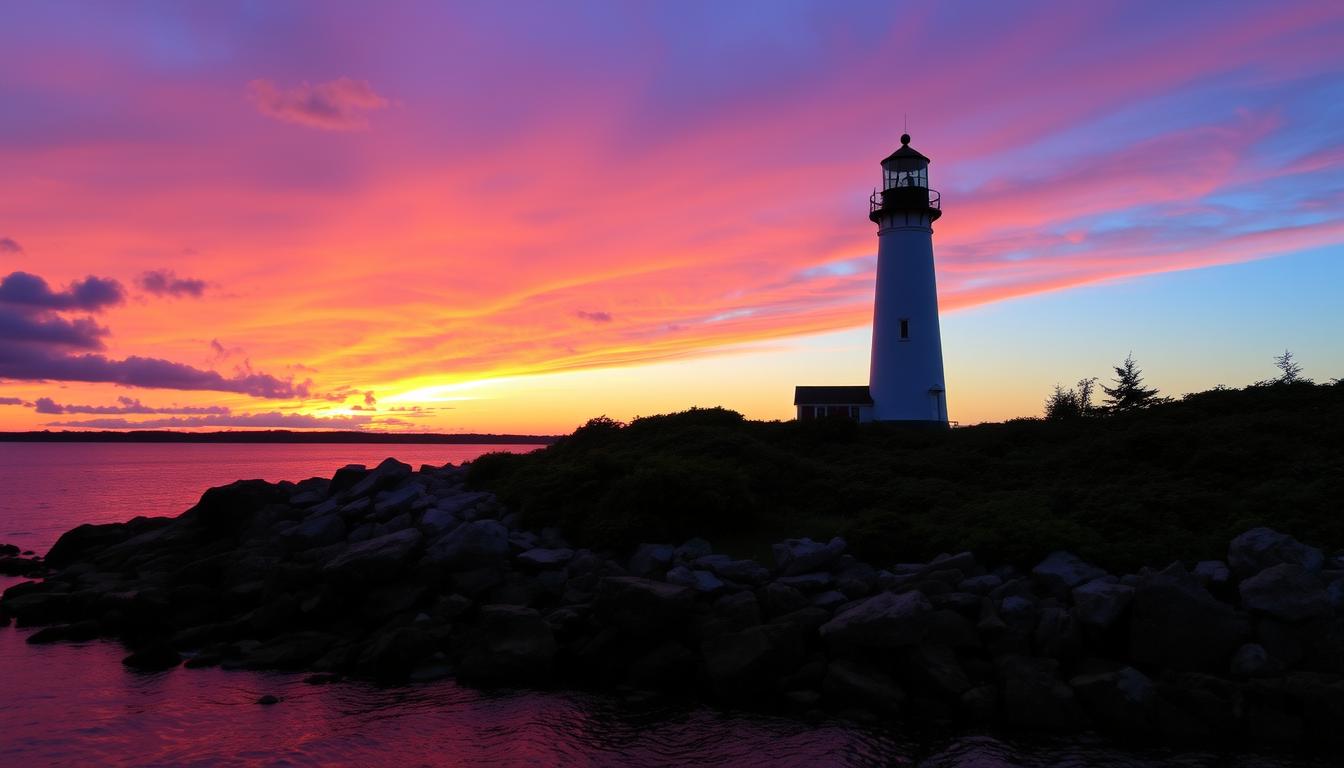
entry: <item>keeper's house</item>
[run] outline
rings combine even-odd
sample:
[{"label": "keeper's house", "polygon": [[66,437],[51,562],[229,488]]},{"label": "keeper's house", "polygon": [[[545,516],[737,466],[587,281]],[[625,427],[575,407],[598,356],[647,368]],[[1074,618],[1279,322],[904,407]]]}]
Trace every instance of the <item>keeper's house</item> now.
[{"label": "keeper's house", "polygon": [[795,391],[794,403],[797,409],[797,419],[801,421],[832,416],[841,416],[863,422],[872,421],[873,400],[868,386],[796,386]]}]

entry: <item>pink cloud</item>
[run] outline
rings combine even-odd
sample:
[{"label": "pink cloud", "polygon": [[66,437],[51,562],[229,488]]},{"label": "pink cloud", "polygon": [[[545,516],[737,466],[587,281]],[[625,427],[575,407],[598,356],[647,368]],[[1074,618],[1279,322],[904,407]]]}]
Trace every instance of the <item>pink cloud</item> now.
[{"label": "pink cloud", "polygon": [[253,80],[248,86],[248,94],[262,113],[278,120],[327,130],[346,131],[364,130],[368,128],[367,113],[385,108],[389,103],[387,99],[377,94],[367,82],[344,77],[314,86],[306,82],[291,89],[281,89],[268,79]]}]

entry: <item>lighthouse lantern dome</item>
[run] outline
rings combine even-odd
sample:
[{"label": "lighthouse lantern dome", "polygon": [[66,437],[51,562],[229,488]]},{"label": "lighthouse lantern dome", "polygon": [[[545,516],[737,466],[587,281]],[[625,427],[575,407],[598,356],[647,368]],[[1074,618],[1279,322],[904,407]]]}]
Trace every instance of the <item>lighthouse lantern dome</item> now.
[{"label": "lighthouse lantern dome", "polygon": [[909,187],[928,188],[928,169],[929,159],[909,146],[910,142],[910,134],[902,134],[901,139],[901,147],[882,161],[883,175],[883,191],[901,187]]}]

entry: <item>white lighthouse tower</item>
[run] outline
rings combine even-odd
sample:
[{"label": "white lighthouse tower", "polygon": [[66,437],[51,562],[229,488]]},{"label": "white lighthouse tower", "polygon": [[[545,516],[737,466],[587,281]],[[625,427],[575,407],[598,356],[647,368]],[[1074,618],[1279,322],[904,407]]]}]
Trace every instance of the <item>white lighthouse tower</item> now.
[{"label": "white lighthouse tower", "polygon": [[800,421],[834,417],[946,427],[948,423],[932,243],[932,223],[941,216],[939,194],[928,187],[928,159],[909,146],[910,135],[901,135],[901,147],[881,162],[883,173],[882,187],[871,195],[869,217],[878,227],[878,259],[869,386],[796,386],[794,402]]},{"label": "white lighthouse tower", "polygon": [[883,170],[882,187],[871,196],[869,217],[878,227],[878,259],[869,387],[875,421],[922,422],[944,425],[948,423],[932,242],[932,223],[940,217],[940,196],[928,187],[928,158],[910,147],[910,135],[901,135],[902,146],[880,163]]}]

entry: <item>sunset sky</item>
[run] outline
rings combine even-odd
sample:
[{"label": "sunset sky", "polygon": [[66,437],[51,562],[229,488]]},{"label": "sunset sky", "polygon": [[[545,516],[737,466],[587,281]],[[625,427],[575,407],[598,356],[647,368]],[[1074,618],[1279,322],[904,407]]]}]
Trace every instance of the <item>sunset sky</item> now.
[{"label": "sunset sky", "polygon": [[934,230],[950,417],[964,424],[1038,413],[1052,384],[1103,375],[1131,350],[1150,383],[1171,394],[1271,378],[1273,356],[1288,348],[1317,381],[1344,376],[1344,7],[1342,2],[1112,3],[768,2],[451,3],[9,3],[0,14],[0,429],[309,427],[428,431],[567,432],[591,416],[629,417],[720,404],[757,418],[791,418],[794,384],[866,384],[876,242],[866,200],[907,121],[944,206]]}]

